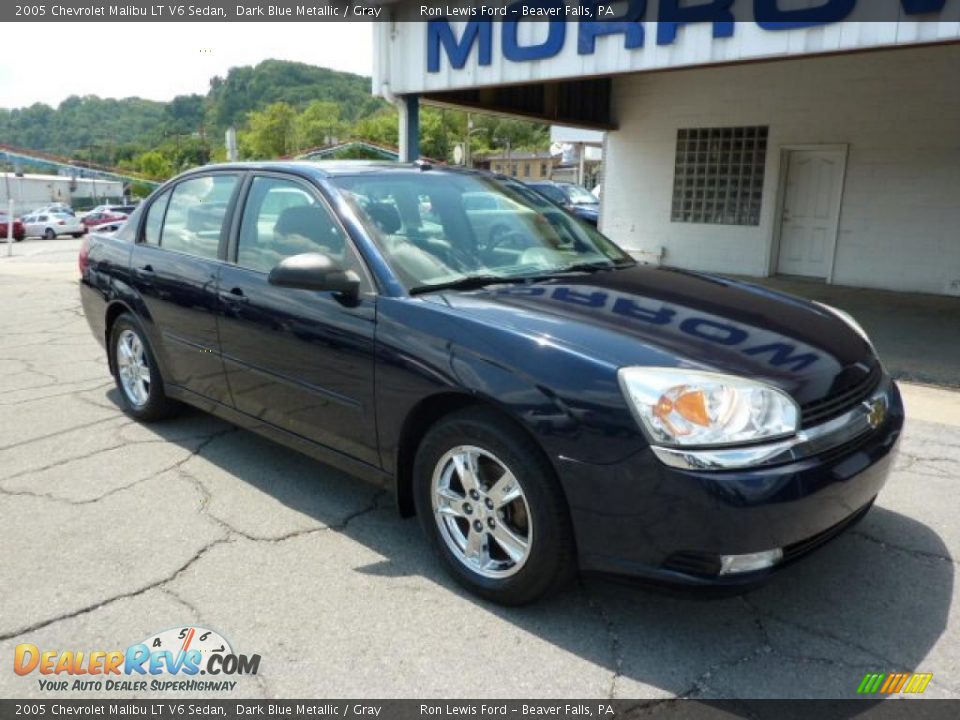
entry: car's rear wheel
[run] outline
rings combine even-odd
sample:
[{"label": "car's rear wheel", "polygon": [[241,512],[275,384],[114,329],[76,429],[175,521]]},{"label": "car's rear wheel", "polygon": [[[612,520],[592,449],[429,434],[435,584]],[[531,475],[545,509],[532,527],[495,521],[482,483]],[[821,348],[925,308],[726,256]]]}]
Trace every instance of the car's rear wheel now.
[{"label": "car's rear wheel", "polygon": [[58,236],[52,228],[47,228],[44,233],[44,238],[49,240],[54,239]]},{"label": "car's rear wheel", "polygon": [[79,239],[83,237],[83,233],[72,233],[72,237],[76,239]]},{"label": "car's rear wheel", "polygon": [[177,404],[166,396],[160,371],[145,335],[141,328],[132,315],[122,314],[115,322],[111,331],[111,349],[116,382],[125,411],[136,419],[146,422],[163,419],[172,415],[178,408]]},{"label": "car's rear wheel", "polygon": [[552,468],[532,440],[515,431],[508,432],[502,419],[488,410],[470,408],[447,416],[428,432],[418,450],[414,467],[414,500],[425,535],[453,577],[471,591],[493,601],[514,606],[531,602],[562,587],[575,571],[574,539],[566,502]]}]

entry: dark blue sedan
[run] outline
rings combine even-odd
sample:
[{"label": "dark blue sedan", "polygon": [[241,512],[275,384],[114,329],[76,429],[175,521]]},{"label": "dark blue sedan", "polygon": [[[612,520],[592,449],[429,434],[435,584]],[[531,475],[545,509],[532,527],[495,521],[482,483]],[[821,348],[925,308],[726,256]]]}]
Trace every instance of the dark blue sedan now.
[{"label": "dark blue sedan", "polygon": [[556,203],[582,220],[588,223],[594,227],[598,227],[599,211],[599,199],[583,187],[574,183],[547,181],[542,181],[528,181],[526,184],[548,199]]},{"label": "dark blue sedan", "polygon": [[904,419],[900,396],[857,322],[838,310],[718,277],[639,265],[612,242],[521,183],[477,172],[388,164],[265,163],[220,165],[189,171],[158,189],[114,236],[88,236],[79,258],[84,313],[107,354],[126,412],[142,421],[162,420],[186,402],[393,490],[402,514],[418,516],[429,542],[453,577],[475,592],[500,603],[524,604],[562,586],[579,568],[690,586],[749,587],[837,534],[866,514],[886,479]]}]

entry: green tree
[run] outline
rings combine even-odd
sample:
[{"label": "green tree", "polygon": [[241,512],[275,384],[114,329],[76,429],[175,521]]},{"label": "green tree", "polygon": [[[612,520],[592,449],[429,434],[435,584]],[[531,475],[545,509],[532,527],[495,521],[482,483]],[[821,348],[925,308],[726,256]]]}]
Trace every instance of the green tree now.
[{"label": "green tree", "polygon": [[388,107],[372,115],[359,120],[354,126],[351,134],[354,139],[365,140],[375,144],[393,147],[398,146],[398,116],[395,109]]},{"label": "green tree", "polygon": [[208,96],[208,121],[221,132],[231,125],[242,126],[248,113],[276,102],[284,102],[299,110],[306,108],[311,102],[317,100],[333,102],[340,107],[342,118],[350,124],[386,106],[384,101],[370,94],[370,78],[300,63],[268,59],[255,66],[231,68],[225,77],[216,77],[211,80]]},{"label": "green tree", "polygon": [[269,105],[261,111],[249,113],[248,118],[249,129],[239,134],[240,149],[245,157],[257,159],[267,159],[281,157],[294,149],[294,140],[296,112],[293,107],[284,102],[276,102]]},{"label": "green tree", "polygon": [[146,198],[152,193],[156,186],[154,186],[144,182],[136,181],[130,182],[130,192],[133,197],[140,198]]},{"label": "green tree", "polygon": [[310,103],[303,112],[298,115],[295,121],[295,133],[297,149],[303,149],[322,146],[331,142],[335,139],[343,139],[348,126],[340,118],[340,106],[334,102],[317,100]]},{"label": "green tree", "polygon": [[157,180],[166,180],[174,174],[174,168],[170,158],[163,153],[155,150],[146,152],[138,156],[134,161],[136,170],[150,179]]},{"label": "green tree", "polygon": [[200,133],[204,125],[206,100],[203,96],[196,94],[189,95],[179,95],[173,98],[164,108],[164,118],[168,131],[185,134]]}]

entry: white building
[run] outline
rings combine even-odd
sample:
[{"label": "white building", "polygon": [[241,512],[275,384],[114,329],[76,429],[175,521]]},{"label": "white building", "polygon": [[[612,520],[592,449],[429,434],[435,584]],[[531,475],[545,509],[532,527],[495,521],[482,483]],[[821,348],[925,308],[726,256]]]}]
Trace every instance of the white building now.
[{"label": "white building", "polygon": [[108,180],[89,178],[77,178],[59,175],[29,174],[17,174],[10,172],[0,173],[0,211],[6,212],[11,197],[15,202],[15,213],[20,216],[40,207],[54,203],[94,205],[105,202],[121,202],[124,196],[123,183],[118,180]]},{"label": "white building", "polygon": [[[393,23],[377,23],[374,90],[401,104],[407,147],[416,147],[417,101],[530,117],[557,124],[606,130],[601,229],[639,256],[682,268],[759,276],[779,274],[818,278],[838,284],[960,296],[960,1],[861,0],[851,15],[801,26],[739,20],[744,0],[736,0],[736,23],[713,21],[678,23],[627,21],[606,23],[539,21],[489,23],[420,19],[420,4],[401,2],[391,6]],[[659,17],[651,0],[648,15]]]}]

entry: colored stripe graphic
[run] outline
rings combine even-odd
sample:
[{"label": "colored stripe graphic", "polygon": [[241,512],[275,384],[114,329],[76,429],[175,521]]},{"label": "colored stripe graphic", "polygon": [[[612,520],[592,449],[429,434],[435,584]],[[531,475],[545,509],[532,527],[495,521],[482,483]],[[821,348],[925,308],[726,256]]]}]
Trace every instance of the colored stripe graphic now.
[{"label": "colored stripe graphic", "polygon": [[856,691],[860,694],[871,694],[877,692],[881,683],[886,676],[885,674],[867,673]]},{"label": "colored stripe graphic", "polygon": [[932,673],[916,673],[911,679],[903,691],[906,693],[923,693],[932,679],[933,675]]},{"label": "colored stripe graphic", "polygon": [[857,689],[857,694],[871,694],[878,693],[887,694],[912,693],[916,694],[923,693],[933,677],[933,673],[867,673],[862,680]]}]

